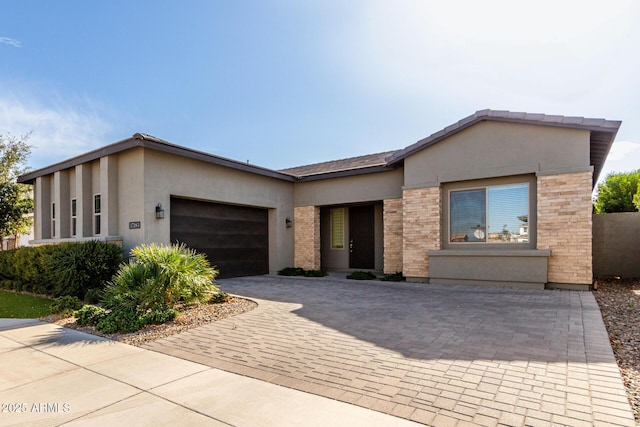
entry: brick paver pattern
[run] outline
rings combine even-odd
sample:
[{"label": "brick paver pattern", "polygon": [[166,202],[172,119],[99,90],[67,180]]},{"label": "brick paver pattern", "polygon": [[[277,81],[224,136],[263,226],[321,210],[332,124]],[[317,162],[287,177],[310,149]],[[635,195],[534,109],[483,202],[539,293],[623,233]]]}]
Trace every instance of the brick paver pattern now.
[{"label": "brick paver pattern", "polygon": [[320,279],[262,276],[220,280],[223,291],[254,299],[260,305],[254,310],[148,344],[146,348],[295,389],[332,398],[433,426],[592,426],[631,426],[635,424],[597,303],[590,292],[507,290],[483,287],[446,286],[403,283],[352,281],[333,277]]}]

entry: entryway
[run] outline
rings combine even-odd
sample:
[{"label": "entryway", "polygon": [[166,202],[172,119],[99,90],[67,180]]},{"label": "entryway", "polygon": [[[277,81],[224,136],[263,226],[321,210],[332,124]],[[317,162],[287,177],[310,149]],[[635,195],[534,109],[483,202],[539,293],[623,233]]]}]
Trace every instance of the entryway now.
[{"label": "entryway", "polygon": [[383,229],[382,206],[379,202],[355,205],[341,206],[330,206],[321,208],[321,264],[323,269],[334,271],[363,270],[372,270],[383,271]]}]

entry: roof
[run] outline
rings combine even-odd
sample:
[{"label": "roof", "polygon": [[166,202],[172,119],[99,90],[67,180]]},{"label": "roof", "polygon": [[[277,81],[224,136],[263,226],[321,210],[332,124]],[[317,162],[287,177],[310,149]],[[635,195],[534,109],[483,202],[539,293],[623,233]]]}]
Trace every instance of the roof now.
[{"label": "roof", "polygon": [[306,177],[330,173],[349,171],[378,167],[383,167],[387,166],[386,159],[398,151],[389,151],[380,153],[366,155],[325,162],[290,168],[279,170],[282,172],[299,177]]},{"label": "roof", "polygon": [[477,123],[484,121],[494,121],[568,128],[581,129],[591,131],[590,142],[590,164],[594,166],[593,185],[597,182],[605,160],[622,121],[614,121],[597,118],[574,117],[570,116],[537,114],[486,109],[477,112],[395,153],[387,159],[388,165],[396,164],[409,156],[459,132]]},{"label": "roof", "polygon": [[241,162],[175,145],[161,139],[142,133],[136,133],[132,137],[73,158],[20,176],[18,182],[32,184],[35,178],[91,161],[135,147],[142,147],[178,155],[252,173],[288,181],[325,179],[325,178],[386,171],[398,166],[409,156],[482,121],[493,121],[579,129],[590,131],[590,164],[594,166],[593,186],[597,181],[605,160],[622,122],[603,119],[526,113],[487,109],[479,111],[403,149],[289,168],[278,171]]},{"label": "roof", "polygon": [[17,181],[21,183],[32,184],[37,177],[48,175],[58,171],[70,168],[80,164],[89,162],[136,147],[141,147],[177,155],[227,167],[273,178],[291,181],[295,181],[295,177],[278,171],[206,153],[173,144],[156,137],[142,133],[136,133],[132,137],[89,152],[79,156],[54,164],[50,166],[21,175]]}]

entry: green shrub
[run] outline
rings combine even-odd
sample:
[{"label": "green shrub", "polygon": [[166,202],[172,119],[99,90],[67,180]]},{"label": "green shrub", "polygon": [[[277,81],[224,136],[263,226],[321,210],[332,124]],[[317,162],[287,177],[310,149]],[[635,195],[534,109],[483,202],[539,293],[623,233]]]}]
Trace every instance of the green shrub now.
[{"label": "green shrub", "polygon": [[143,315],[143,320],[145,324],[161,324],[175,319],[179,313],[178,311],[174,309],[167,306],[159,306],[150,310]]},{"label": "green shrub", "polygon": [[376,275],[370,272],[366,271],[356,271],[347,276],[347,279],[360,280],[373,280],[377,278]]},{"label": "green shrub", "polygon": [[300,276],[304,275],[305,271],[304,269],[300,268],[291,267],[287,267],[283,269],[278,271],[279,276],[280,275],[287,276]]},{"label": "green shrub", "polygon": [[305,270],[301,268],[292,267],[288,267],[278,271],[278,275],[289,276],[294,276],[317,277],[323,277],[328,274],[325,270]]},{"label": "green shrub", "polygon": [[229,298],[228,294],[222,291],[218,291],[220,292],[212,292],[209,300],[209,304],[219,304],[227,302]]},{"label": "green shrub", "polygon": [[305,270],[304,272],[304,276],[307,277],[323,277],[327,275],[328,274],[326,271],[322,270]]},{"label": "green shrub", "polygon": [[89,241],[81,243],[64,243],[55,246],[56,250],[46,261],[48,270],[55,279],[53,290],[53,295],[71,295],[85,299],[88,289],[100,289],[116,272],[123,259],[121,249],[116,245],[109,243],[97,241]]},{"label": "green shrub", "polygon": [[395,282],[405,281],[407,279],[403,276],[402,272],[397,272],[393,274],[388,274],[381,278],[380,280],[384,281],[388,281]]},{"label": "green shrub", "polygon": [[70,295],[85,299],[88,289],[101,289],[112,276],[122,261],[121,248],[111,243],[90,241],[79,243],[68,243],[35,247],[24,247],[7,251],[0,251],[0,280],[0,286],[40,294],[56,296]]},{"label": "green shrub", "polygon": [[104,333],[110,334],[118,332],[125,333],[129,333],[137,331],[145,325],[145,321],[142,315],[138,311],[132,310],[122,307],[111,310],[96,323],[96,329]]},{"label": "green shrub", "polygon": [[133,311],[145,312],[160,306],[172,307],[178,302],[185,302],[206,301],[210,296],[210,292],[217,292],[218,288],[213,281],[218,272],[210,266],[205,256],[197,253],[183,244],[177,245],[162,245],[153,244],[138,246],[132,250],[133,259],[128,263],[122,265],[112,280],[105,289],[103,301],[108,308],[114,308],[125,307]]},{"label": "green shrub", "polygon": [[84,300],[88,303],[92,304],[96,304],[100,302],[102,300],[103,296],[103,290],[98,288],[89,288],[91,289],[87,289],[86,294],[85,292]]},{"label": "green shrub", "polygon": [[82,304],[78,298],[74,296],[64,296],[56,298],[50,307],[52,314],[59,314],[69,316],[73,314],[73,312],[81,308]]},{"label": "green shrub", "polygon": [[74,312],[74,316],[76,319],[76,323],[80,326],[92,325],[94,326],[107,315],[107,311],[103,308],[93,305],[88,304],[83,306],[78,310]]}]

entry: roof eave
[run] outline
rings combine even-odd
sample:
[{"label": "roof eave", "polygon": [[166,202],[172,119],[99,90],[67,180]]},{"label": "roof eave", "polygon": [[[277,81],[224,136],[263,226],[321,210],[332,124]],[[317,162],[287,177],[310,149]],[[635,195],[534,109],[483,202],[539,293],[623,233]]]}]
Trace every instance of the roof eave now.
[{"label": "roof eave", "polygon": [[383,172],[387,172],[396,169],[387,165],[376,165],[355,169],[350,169],[318,173],[310,175],[298,176],[297,179],[298,182],[306,182],[323,180],[333,178],[348,177],[367,174]]},{"label": "roof eave", "polygon": [[182,147],[148,135],[136,133],[132,137],[55,164],[47,167],[26,173],[18,177],[18,182],[26,184],[33,184],[36,178],[54,173],[61,170],[68,169],[77,165],[93,161],[105,156],[116,154],[133,148],[140,147],[181,156],[251,173],[292,182],[297,179],[292,175],[214,155]]}]

